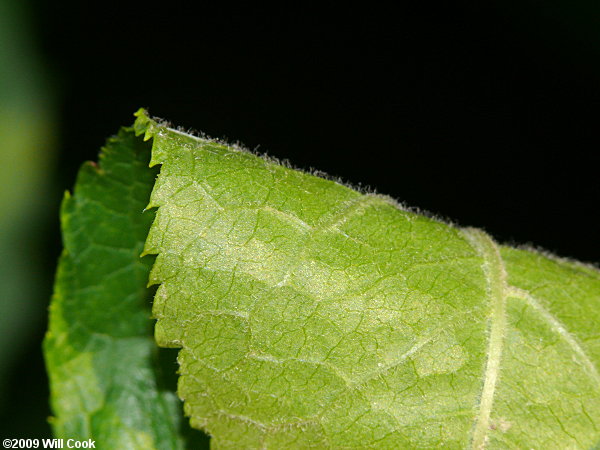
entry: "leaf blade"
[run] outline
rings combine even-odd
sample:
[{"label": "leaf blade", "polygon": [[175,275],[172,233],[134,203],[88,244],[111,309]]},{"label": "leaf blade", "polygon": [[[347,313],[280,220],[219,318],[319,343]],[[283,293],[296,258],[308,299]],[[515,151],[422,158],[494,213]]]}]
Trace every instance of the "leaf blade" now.
[{"label": "leaf blade", "polygon": [[[430,312],[424,304],[411,304],[411,295],[427,301],[443,292],[458,303],[478,296],[460,296],[461,290],[486,292],[480,257],[458,230],[401,209],[384,197],[363,195],[333,182],[275,166],[259,158],[211,143],[200,151],[194,141],[158,128],[144,131],[153,137],[157,162],[163,164],[150,204],[159,208],[146,245],[146,252],[159,252],[151,280],[160,283],[152,312],[158,318],[156,336],[160,345],[181,345],[196,319],[203,330],[197,342],[189,338],[180,354],[182,377],[178,394],[187,401],[185,406],[194,426],[206,427],[219,443],[223,421],[240,433],[237,445],[253,447],[263,445],[282,446],[301,435],[310,445],[345,446],[354,443],[353,429],[367,446],[383,440],[414,445],[418,442],[466,444],[471,424],[483,358],[472,358],[466,365],[469,388],[461,390],[452,401],[441,401],[437,392],[430,396],[426,406],[454,417],[458,431],[446,437],[435,431],[427,436],[405,436],[398,425],[395,429],[371,425],[405,420],[407,427],[420,417],[410,398],[404,405],[387,404],[375,412],[370,405],[387,402],[378,378],[379,363],[390,362],[391,378],[424,378],[441,375],[448,386],[451,372],[466,362],[456,335],[466,323],[467,311],[485,306],[484,301],[468,301],[456,322],[448,322],[442,330],[437,319],[456,309],[455,305],[439,304]],[[403,305],[389,311],[374,310],[368,321],[361,322],[361,312],[352,314],[353,303],[367,300],[366,289],[376,302],[385,303],[390,296],[403,296]],[[301,309],[294,314],[281,314],[282,330],[272,328],[269,319],[277,311],[279,298],[296,298],[288,307]],[[463,263],[460,271],[432,275],[431,268],[439,264],[453,264],[457,258]],[[208,346],[204,340],[217,328],[232,345]],[[398,241],[406,257],[397,261],[387,248],[390,232]],[[338,289],[352,295],[343,305],[330,295],[320,303],[316,300]],[[246,172],[241,189],[227,179],[244,172],[245,163],[251,167],[252,180]],[[348,410],[335,404],[351,404],[364,415],[341,420]],[[432,366],[431,359],[447,350],[455,358]],[[229,368],[236,367],[260,382],[251,385]],[[196,156],[201,158],[197,183],[190,182]],[[373,221],[386,225],[375,233],[364,225]],[[363,251],[367,263],[354,267],[350,264]],[[405,354],[414,368],[392,362]],[[402,407],[412,412],[401,418],[389,412]],[[189,272],[175,270],[180,260],[191,264]],[[200,399],[193,393],[201,391],[222,394]],[[266,381],[277,379],[283,369],[288,380],[279,384]],[[433,242],[422,239],[422,229],[439,239]],[[313,376],[315,386],[329,386],[326,392],[305,384]],[[401,268],[410,276],[400,279],[391,275]],[[476,332],[483,343],[485,326],[481,322]],[[321,320],[310,320],[317,308],[322,308]],[[384,321],[391,312],[396,329]],[[268,186],[268,182],[286,186],[278,191]],[[253,333],[244,332],[249,315]],[[305,329],[308,343],[299,348]],[[189,364],[197,368],[193,376],[185,366]],[[215,166],[217,175],[202,172]],[[194,217],[198,219],[177,221],[175,217]],[[285,401],[287,390],[296,400]],[[169,154],[181,155],[168,163]],[[198,280],[193,277],[196,270],[203,273]],[[193,240],[198,236],[207,237],[201,243]],[[221,314],[198,313],[203,309]],[[448,342],[436,342],[441,334]],[[284,329],[298,330],[294,336]],[[248,405],[240,400],[249,395]],[[294,323],[296,313],[303,319]],[[238,408],[226,409],[231,402]],[[233,399],[226,392],[237,392]],[[379,354],[370,352],[380,346]]]},{"label": "leaf blade", "polygon": [[[334,182],[295,171],[221,143],[186,135],[156,123],[140,110],[135,131],[153,141],[153,163],[162,166],[149,206],[159,207],[144,250],[158,255],[150,280],[159,287],[153,311],[158,320],[155,333],[159,345],[180,347],[181,378],[179,392],[193,426],[212,432],[217,447],[387,447],[444,446],[449,448],[560,445],[586,448],[598,441],[599,387],[587,387],[564,404],[550,391],[557,387],[542,360],[543,348],[527,353],[546,373],[530,373],[518,354],[524,343],[534,348],[538,334],[518,318],[523,311],[523,295],[516,295],[528,286],[512,248],[500,247],[482,232],[476,232],[484,249],[459,229],[403,209],[385,197],[362,194]],[[529,278],[537,281],[557,277],[565,285],[585,284],[587,291],[551,297],[564,311],[563,316],[529,305],[536,320],[549,322],[566,344],[550,355],[552,364],[588,372],[597,366],[596,358],[572,367],[568,359],[588,355],[581,342],[593,339],[599,328],[600,276],[595,268],[577,272],[565,267]],[[574,302],[584,302],[589,321],[586,336],[564,339],[568,330],[581,324],[582,317],[568,318]],[[534,401],[518,390],[520,373],[527,373],[539,391]],[[534,266],[546,256],[526,251],[524,259]],[[542,408],[552,411],[542,418],[543,429],[536,429],[536,412]],[[576,410],[577,399],[580,407],[576,420],[560,419]],[[516,402],[522,409],[512,418],[508,413]],[[566,406],[558,415],[546,403]],[[497,276],[486,273],[493,258]]]},{"label": "leaf blade", "polygon": [[44,343],[44,351],[51,384],[52,405],[55,416],[52,420],[55,436],[67,439],[94,439],[99,448],[183,448],[183,441],[179,434],[178,402],[171,392],[162,390],[157,384],[156,354],[149,330],[148,302],[152,292],[145,289],[151,261],[138,258],[153,217],[151,213],[141,214],[156,174],[146,167],[150,149],[134,137],[132,130],[122,129],[118,136],[110,139],[100,155],[100,166],[87,162],[80,171],[74,195],[66,194],[61,209],[62,232],[65,249],[60,259],[50,311],[49,327]]}]

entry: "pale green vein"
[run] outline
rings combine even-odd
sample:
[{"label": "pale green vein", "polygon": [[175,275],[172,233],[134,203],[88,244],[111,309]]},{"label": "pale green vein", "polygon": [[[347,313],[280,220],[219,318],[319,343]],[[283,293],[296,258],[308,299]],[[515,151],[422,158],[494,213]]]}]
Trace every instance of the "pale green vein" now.
[{"label": "pale green vein", "polygon": [[600,387],[600,375],[595,365],[571,333],[548,311],[547,311],[535,297],[525,290],[510,285],[508,294],[513,297],[519,298],[524,300],[540,314],[572,349],[576,353],[591,379]]},{"label": "pale green vein", "polygon": [[469,228],[464,230],[466,237],[482,256],[484,260],[484,269],[488,285],[488,291],[491,307],[491,323],[490,327],[487,353],[488,357],[485,370],[484,382],[481,396],[479,402],[479,409],[475,422],[471,447],[478,450],[485,448],[490,427],[490,416],[493,405],[495,391],[499,375],[505,332],[507,324],[506,313],[506,301],[507,289],[505,268],[497,246],[487,234],[480,230]]},{"label": "pale green vein", "polygon": [[361,196],[349,201],[338,210],[331,215],[325,215],[319,222],[315,228],[316,231],[339,231],[339,227],[354,217],[362,215],[370,207],[378,206],[388,204],[393,204],[390,199],[384,196],[373,194],[366,194],[368,195]]}]

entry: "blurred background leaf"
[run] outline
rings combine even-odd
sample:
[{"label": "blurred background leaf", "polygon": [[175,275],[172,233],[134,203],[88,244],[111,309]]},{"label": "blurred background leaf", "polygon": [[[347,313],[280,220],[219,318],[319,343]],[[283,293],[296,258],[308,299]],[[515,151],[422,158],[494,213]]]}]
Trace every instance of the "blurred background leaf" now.
[{"label": "blurred background leaf", "polygon": [[41,353],[39,342],[43,329],[51,276],[41,256],[50,209],[57,201],[50,192],[49,185],[53,170],[54,159],[53,154],[55,140],[53,135],[54,113],[49,81],[34,42],[28,3],[17,0],[1,0],[0,5],[0,203],[2,210],[0,217],[0,423],[2,437],[19,437],[47,436],[50,432],[45,420],[49,412],[46,404],[47,389],[41,368]]}]

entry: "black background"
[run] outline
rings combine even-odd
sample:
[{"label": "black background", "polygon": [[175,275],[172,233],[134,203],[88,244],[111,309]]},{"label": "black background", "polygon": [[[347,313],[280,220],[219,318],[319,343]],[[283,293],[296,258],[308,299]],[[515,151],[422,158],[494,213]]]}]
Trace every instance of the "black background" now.
[{"label": "black background", "polygon": [[153,7],[135,3],[102,1],[94,7],[85,2],[56,2],[40,5],[41,43],[62,89],[60,182],[65,189],[72,186],[76,169],[84,159],[94,159],[106,136],[132,121],[132,114],[140,105],[175,124],[232,140],[288,160],[303,168],[314,167],[351,182],[369,185],[404,202],[466,225],[484,227],[501,241],[533,242],[559,254],[589,261],[598,260],[597,223],[590,219],[600,200],[598,181],[598,109],[600,98],[600,8],[558,2],[520,2],[519,7],[493,2],[484,7],[461,2],[400,6],[395,10],[375,10],[364,6],[326,11],[293,7],[289,10],[261,12],[231,8],[218,11],[194,2],[176,2]]},{"label": "black background", "polygon": [[[218,11],[202,2],[168,2],[158,5],[120,1],[84,2],[32,2],[39,43],[53,84],[58,88],[60,128],[57,132],[60,149],[52,201],[58,204],[62,190],[72,188],[78,166],[86,159],[94,159],[107,136],[133,121],[132,113],[141,106],[175,124],[241,143],[306,168],[314,167],[355,184],[364,185],[462,225],[483,227],[501,242],[533,243],[558,254],[586,261],[600,261],[596,212],[600,198],[598,179],[598,108],[600,104],[600,4],[525,0],[520,2],[426,2],[384,10],[373,3],[328,10],[282,3],[279,10],[260,11],[227,6]],[[51,274],[61,246],[56,216],[49,222],[45,259]],[[30,397],[47,395],[38,346],[26,363],[40,366],[28,383],[37,386]]]}]

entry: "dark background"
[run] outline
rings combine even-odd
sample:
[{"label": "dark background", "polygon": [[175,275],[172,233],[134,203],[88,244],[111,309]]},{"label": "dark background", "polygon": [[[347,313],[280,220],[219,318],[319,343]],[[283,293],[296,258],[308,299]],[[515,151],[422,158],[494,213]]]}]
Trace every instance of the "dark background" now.
[{"label": "dark background", "polygon": [[[564,1],[478,2],[423,3],[384,10],[369,4],[326,11],[285,4],[267,12],[232,7],[217,11],[201,2],[168,2],[158,5],[120,1],[86,2],[74,1],[52,2],[30,0],[35,39],[46,68],[46,75],[56,90],[58,155],[52,191],[45,194],[56,212],[63,190],[72,188],[78,166],[86,159],[94,159],[107,136],[133,121],[132,113],[141,106],[173,123],[241,143],[306,168],[314,167],[355,184],[362,184],[461,225],[483,227],[501,242],[532,243],[563,256],[591,262],[600,261],[596,212],[600,198],[598,178],[598,108],[600,104],[600,3]],[[11,385],[29,387],[11,391],[11,403],[17,407],[0,419],[11,424],[12,436],[32,437],[31,429],[17,423],[43,423],[47,414],[47,389],[39,343],[44,330],[41,325],[12,372]],[[41,309],[47,304],[60,243],[57,214],[50,215],[38,246],[46,274]],[[40,424],[39,434],[50,433]]]},{"label": "dark background", "polygon": [[132,114],[140,105],[175,124],[200,130],[214,137],[224,137],[289,160],[301,168],[314,167],[354,183],[367,184],[406,203],[458,221],[461,225],[483,226],[501,241],[533,242],[560,254],[590,261],[598,260],[597,223],[590,219],[600,200],[598,177],[598,108],[600,104],[600,4],[594,9],[571,2],[520,2],[518,9],[501,2],[484,7],[458,1],[377,11],[365,7],[328,11],[295,9],[274,14],[235,10],[215,11],[198,5],[191,10],[184,1],[153,8],[121,1],[97,2],[97,7],[74,1],[39,4],[40,43],[61,88],[59,181],[62,189],[71,187],[77,167],[85,159],[93,159],[107,135],[132,122]]}]

